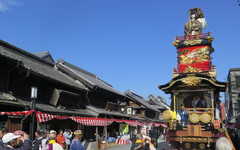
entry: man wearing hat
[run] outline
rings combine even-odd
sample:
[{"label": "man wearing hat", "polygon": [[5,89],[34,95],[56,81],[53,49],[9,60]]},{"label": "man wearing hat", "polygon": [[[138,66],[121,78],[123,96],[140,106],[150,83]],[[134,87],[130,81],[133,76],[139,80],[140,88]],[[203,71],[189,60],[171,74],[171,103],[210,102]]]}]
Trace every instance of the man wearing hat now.
[{"label": "man wearing hat", "polygon": [[70,145],[70,150],[86,150],[86,147],[82,145],[82,143],[80,141],[82,137],[82,131],[80,130],[76,130],[74,133],[75,137],[72,142],[71,147]]},{"label": "man wearing hat", "polygon": [[2,137],[6,134],[8,133],[8,128],[4,127],[1,127],[0,134],[0,148],[3,146]]},{"label": "man wearing hat", "polygon": [[57,143],[55,139],[56,139],[56,133],[57,135],[56,131],[52,130],[51,130],[48,137],[49,141],[49,143],[45,145],[45,147],[41,150],[63,150],[62,146],[61,145]]},{"label": "man wearing hat", "polygon": [[4,146],[0,149],[3,150],[31,150],[31,146],[30,142],[28,138],[28,135],[25,133],[24,132],[23,139],[24,137],[24,142],[22,146],[18,148],[17,147],[17,138],[21,137],[19,136],[21,135],[15,135],[12,133],[8,133],[4,135],[2,139],[2,140],[4,144]]}]

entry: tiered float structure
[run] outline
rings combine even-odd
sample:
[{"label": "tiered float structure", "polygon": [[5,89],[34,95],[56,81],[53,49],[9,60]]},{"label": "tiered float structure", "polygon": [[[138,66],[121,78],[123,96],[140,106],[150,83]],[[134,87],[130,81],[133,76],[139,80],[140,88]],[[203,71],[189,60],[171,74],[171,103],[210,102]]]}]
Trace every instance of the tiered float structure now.
[{"label": "tiered float structure", "polygon": [[[225,113],[220,100],[220,92],[225,92],[226,82],[220,82],[216,80],[216,72],[215,68],[212,64],[211,55],[214,51],[212,44],[213,39],[210,32],[208,33],[202,34],[202,29],[204,29],[206,25],[206,21],[200,8],[194,8],[189,10],[189,20],[185,25],[185,36],[177,36],[173,44],[177,48],[178,58],[178,68],[173,70],[173,76],[171,81],[164,85],[160,85],[159,88],[167,94],[171,94],[171,111],[167,110],[163,114],[164,119],[168,122],[167,137],[167,141],[169,141],[174,149],[215,149],[216,140],[220,137],[226,136],[223,125],[223,121],[225,118]],[[187,121],[185,124],[180,124],[179,116],[177,112],[181,107],[183,104],[188,112]]]}]

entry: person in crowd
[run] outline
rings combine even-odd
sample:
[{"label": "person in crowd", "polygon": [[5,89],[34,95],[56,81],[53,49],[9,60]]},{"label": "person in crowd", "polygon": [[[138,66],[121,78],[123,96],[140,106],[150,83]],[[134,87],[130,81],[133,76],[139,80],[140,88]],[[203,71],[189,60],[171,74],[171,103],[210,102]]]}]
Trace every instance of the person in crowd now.
[{"label": "person in crowd", "polygon": [[42,142],[43,134],[42,130],[38,130],[35,132],[35,136],[36,136],[34,141],[32,143],[32,150],[41,150],[42,148],[42,143],[41,145]]},{"label": "person in crowd", "polygon": [[151,138],[150,147],[149,149],[152,150],[156,150],[155,146],[156,144],[157,143],[155,138]]},{"label": "person in crowd", "polygon": [[8,129],[6,127],[2,127],[0,131],[0,148],[3,146],[2,137],[6,134],[8,133]]},{"label": "person in crowd", "polygon": [[142,139],[141,135],[139,134],[136,135],[136,140],[132,145],[130,149],[131,150],[143,150]]},{"label": "person in crowd", "polygon": [[45,147],[46,143],[47,145],[49,141],[48,138],[49,131],[44,129],[43,131],[42,129],[42,134],[43,136],[41,144],[42,144],[42,147]]},{"label": "person in crowd", "polygon": [[221,137],[217,140],[216,145],[216,150],[232,150],[233,148],[232,143],[225,137]]},{"label": "person in crowd", "polygon": [[18,130],[14,132],[14,135],[18,135],[21,136],[17,138],[17,148],[22,147],[24,143],[24,138],[23,137],[25,133],[24,131]]},{"label": "person in crowd", "polygon": [[80,130],[76,130],[74,133],[75,137],[72,141],[72,143],[70,147],[70,150],[86,150],[86,147],[82,145],[81,141],[80,141],[82,138],[82,131]]},{"label": "person in crowd", "polygon": [[65,138],[63,134],[63,130],[61,128],[59,131],[59,135],[58,133],[56,140],[57,140],[57,144],[58,142],[62,147],[64,150],[66,147],[66,142]]},{"label": "person in crowd", "polygon": [[48,144],[44,145],[46,146],[41,150],[63,150],[62,146],[61,145],[57,143],[55,139],[56,139],[56,133],[57,135],[56,131],[52,130],[51,130],[49,134],[48,139],[49,140]]},{"label": "person in crowd", "polygon": [[65,129],[65,131],[63,135],[64,135],[66,142],[66,150],[69,150],[70,146],[70,144],[73,132],[72,134],[72,131],[69,129]]},{"label": "person in crowd", "polygon": [[[152,138],[157,139],[158,139],[159,136],[157,131],[155,130],[157,129],[153,126],[151,130],[149,130],[149,136],[152,140]],[[156,141],[154,146],[157,148],[158,146]]]},{"label": "person in crowd", "polygon": [[35,130],[34,136],[35,134],[35,139],[38,139],[41,133],[40,129],[39,131],[38,129],[36,132]]},{"label": "person in crowd", "polygon": [[132,144],[133,142],[134,144],[136,140],[137,130],[135,127],[131,132],[130,136]]},{"label": "person in crowd", "polygon": [[25,133],[24,132],[23,139],[24,137],[23,145],[20,147],[18,147],[17,139],[21,136],[19,135],[15,135],[12,133],[8,133],[4,135],[2,139],[2,141],[4,144],[4,145],[2,148],[1,146],[1,150],[31,150],[31,143],[29,139],[28,140],[28,135]]}]

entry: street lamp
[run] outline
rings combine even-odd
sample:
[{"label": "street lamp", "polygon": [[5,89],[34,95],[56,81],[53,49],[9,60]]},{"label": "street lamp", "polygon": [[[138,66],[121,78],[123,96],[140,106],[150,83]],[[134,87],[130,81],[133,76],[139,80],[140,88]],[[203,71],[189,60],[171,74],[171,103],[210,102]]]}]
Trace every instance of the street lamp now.
[{"label": "street lamp", "polygon": [[[35,107],[37,96],[38,88],[36,86],[32,86],[31,89],[31,96],[32,102],[31,100],[32,107],[31,107],[33,111],[35,111]],[[34,135],[34,130],[35,116],[35,112],[33,112],[32,115],[32,122],[30,128],[30,140],[33,141]]]},{"label": "street lamp", "polygon": [[32,86],[31,89],[31,97],[32,99],[36,99],[37,98],[37,94],[38,88],[34,86]]}]

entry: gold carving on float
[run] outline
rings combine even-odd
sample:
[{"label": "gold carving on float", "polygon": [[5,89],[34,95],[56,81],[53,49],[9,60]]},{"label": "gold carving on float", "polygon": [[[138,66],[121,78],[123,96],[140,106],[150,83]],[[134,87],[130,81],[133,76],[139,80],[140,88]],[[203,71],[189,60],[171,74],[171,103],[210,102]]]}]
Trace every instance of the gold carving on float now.
[{"label": "gold carving on float", "polygon": [[177,40],[175,41],[173,41],[173,45],[176,46],[178,46],[178,43],[181,41]]},{"label": "gold carving on float", "polygon": [[200,149],[205,149],[206,146],[204,145],[206,144],[200,143],[199,146]]},{"label": "gold carving on float", "polygon": [[186,68],[185,69],[183,72],[184,73],[189,73],[196,72],[200,72],[202,71],[198,68],[192,67],[193,66],[189,66]]},{"label": "gold carving on float", "polygon": [[200,119],[199,115],[196,113],[192,113],[194,114],[191,114],[189,118],[192,123],[198,123]]},{"label": "gold carving on float", "polygon": [[201,116],[201,120],[200,118],[201,122],[205,123],[209,123],[211,120],[211,116],[209,114],[205,113],[204,112]]},{"label": "gold carving on float", "polygon": [[195,40],[188,40],[183,42],[184,45],[193,45],[200,44],[202,41],[202,39],[199,39]]},{"label": "gold carving on float", "polygon": [[200,82],[199,78],[195,77],[188,77],[183,79],[182,78],[182,82],[188,86],[195,86],[199,84]]},{"label": "gold carving on float", "polygon": [[209,48],[206,46],[207,47],[195,48],[195,49],[191,51],[187,49],[179,51],[178,53],[179,55],[178,59],[179,63],[186,65],[191,64],[198,63],[202,63],[210,60],[209,52]]},{"label": "gold carving on float", "polygon": [[185,143],[185,148],[189,149],[191,146],[191,144],[189,143]]},{"label": "gold carving on float", "polygon": [[[211,138],[210,137],[208,141],[208,138],[199,138],[185,137],[181,137],[181,141],[184,142],[200,142],[204,143],[210,141],[208,142],[213,142],[213,139]],[[180,141],[180,137],[176,137],[175,140],[176,141]]]},{"label": "gold carving on float", "polygon": [[215,38],[209,36],[205,38],[209,41],[207,42],[212,42],[214,39]]}]

